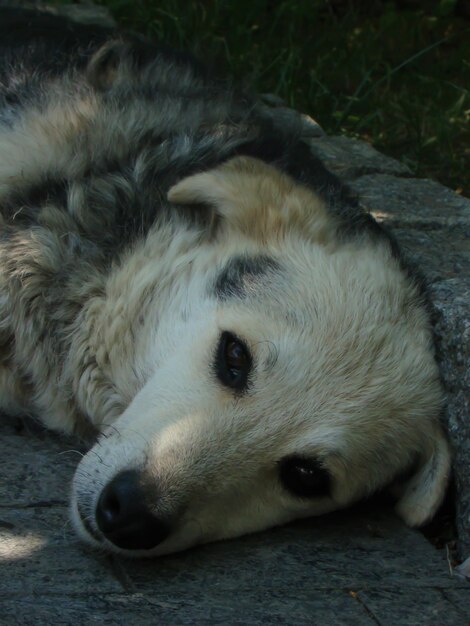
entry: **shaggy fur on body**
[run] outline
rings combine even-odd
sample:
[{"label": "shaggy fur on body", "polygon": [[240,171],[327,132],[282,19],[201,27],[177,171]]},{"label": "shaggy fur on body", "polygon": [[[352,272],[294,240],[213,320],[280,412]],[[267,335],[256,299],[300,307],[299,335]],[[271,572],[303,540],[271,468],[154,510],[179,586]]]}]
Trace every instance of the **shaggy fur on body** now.
[{"label": "shaggy fur on body", "polygon": [[33,414],[50,428],[66,433],[101,433],[77,469],[72,492],[72,516],[79,534],[92,545],[127,554],[156,555],[342,508],[394,482],[398,497],[397,510],[409,525],[420,525],[432,517],[443,497],[449,474],[449,449],[438,422],[442,396],[433,355],[431,330],[419,285],[402,264],[395,244],[312,154],[296,128],[280,128],[254,98],[212,79],[192,60],[162,48],[122,39],[104,43],[101,31],[88,39],[78,30],[61,37],[51,28],[36,46],[3,39],[0,93],[0,206],[2,218],[0,249],[0,403],[4,412]]}]

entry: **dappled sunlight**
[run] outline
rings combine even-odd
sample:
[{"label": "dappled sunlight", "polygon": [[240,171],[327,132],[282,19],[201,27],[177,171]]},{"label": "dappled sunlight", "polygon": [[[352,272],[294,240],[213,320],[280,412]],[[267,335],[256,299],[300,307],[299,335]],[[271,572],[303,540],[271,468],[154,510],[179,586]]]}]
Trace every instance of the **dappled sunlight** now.
[{"label": "dappled sunlight", "polygon": [[24,535],[19,535],[10,529],[0,528],[0,562],[12,561],[26,558],[44,547],[47,543],[47,539],[39,534],[29,532]]}]

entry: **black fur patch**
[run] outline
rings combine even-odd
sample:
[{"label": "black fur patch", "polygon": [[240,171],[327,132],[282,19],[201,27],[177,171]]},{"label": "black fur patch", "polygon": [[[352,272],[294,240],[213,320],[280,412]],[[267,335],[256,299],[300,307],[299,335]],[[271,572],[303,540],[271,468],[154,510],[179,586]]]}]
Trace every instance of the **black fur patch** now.
[{"label": "black fur patch", "polygon": [[[44,179],[31,185],[26,185],[19,189],[15,189],[12,194],[3,201],[2,210],[2,215],[8,220],[13,219],[13,215],[17,213],[19,208],[26,209],[30,209],[33,216],[43,205],[48,203],[52,203],[58,206],[66,206],[67,202],[67,183],[65,180],[46,177]],[[19,215],[14,218],[15,223],[18,224],[17,219]]]},{"label": "black fur patch", "polygon": [[213,290],[218,299],[222,300],[226,300],[230,298],[243,298],[254,286],[259,278],[267,273],[279,270],[280,266],[275,260],[267,256],[260,255],[255,257],[237,256],[232,258],[218,275]]}]

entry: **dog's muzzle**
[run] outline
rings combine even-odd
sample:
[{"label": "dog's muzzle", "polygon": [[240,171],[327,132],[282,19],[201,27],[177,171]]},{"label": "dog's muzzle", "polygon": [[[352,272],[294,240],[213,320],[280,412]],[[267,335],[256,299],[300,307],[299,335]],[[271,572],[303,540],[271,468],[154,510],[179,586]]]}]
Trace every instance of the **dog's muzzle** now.
[{"label": "dog's muzzle", "polygon": [[98,528],[106,539],[118,547],[127,550],[148,550],[155,547],[166,539],[170,532],[170,526],[149,509],[140,480],[140,474],[134,470],[126,470],[116,475],[105,487],[100,495],[96,508],[95,515]]}]

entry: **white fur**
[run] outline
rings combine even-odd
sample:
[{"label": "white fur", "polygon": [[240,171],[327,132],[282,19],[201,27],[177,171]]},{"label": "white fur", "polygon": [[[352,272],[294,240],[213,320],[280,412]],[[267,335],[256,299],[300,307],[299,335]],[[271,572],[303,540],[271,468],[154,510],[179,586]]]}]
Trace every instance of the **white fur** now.
[{"label": "white fur", "polygon": [[[103,301],[91,301],[79,320],[69,364],[77,399],[104,435],[81,462],[75,478],[72,510],[75,526],[87,541],[95,542],[82,526],[74,501],[89,493],[93,511],[103,486],[120,471],[131,468],[143,469],[155,483],[155,511],[177,516],[176,530],[160,545],[144,554],[165,554],[197,543],[235,536],[291,520],[341,508],[385,486],[418,458],[416,472],[404,490],[396,511],[410,524],[422,524],[433,514],[442,499],[449,472],[449,449],[437,422],[441,397],[428,322],[416,293],[385,245],[367,241],[337,244],[333,223],[316,231],[314,222],[300,225],[270,204],[271,217],[258,232],[254,224],[248,228],[240,209],[237,220],[226,222],[215,239],[199,243],[197,233],[169,226],[153,231],[109,277]],[[276,279],[267,279],[254,296],[220,303],[208,290],[216,272],[232,255],[268,254],[283,267]],[[245,339],[257,363],[250,392],[237,398],[215,378],[212,367],[217,338],[226,329]],[[334,479],[331,497],[300,499],[289,494],[279,482],[277,461],[293,453],[320,459]],[[323,211],[318,197],[288,182],[289,203],[282,197],[280,175],[271,168],[253,163],[265,182],[271,178],[282,208],[296,203],[296,194]],[[260,201],[246,183],[238,200],[230,195],[231,211]],[[170,192],[172,200],[189,201],[190,179]],[[95,357],[97,369],[89,371],[82,365],[90,350]],[[221,210],[221,202],[209,180],[206,185],[212,202]],[[200,201],[200,179],[194,201]],[[98,476],[94,485],[90,485],[89,476]]]}]

